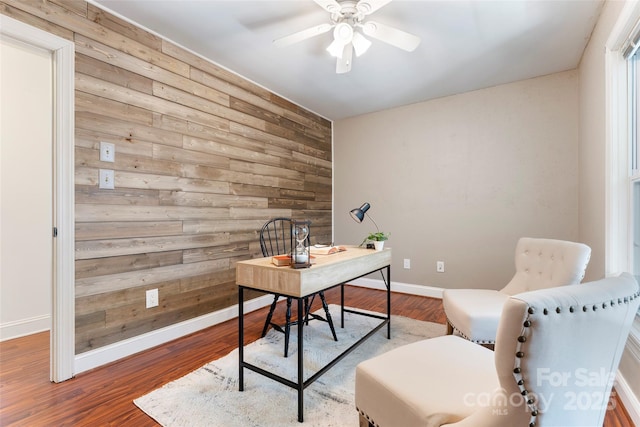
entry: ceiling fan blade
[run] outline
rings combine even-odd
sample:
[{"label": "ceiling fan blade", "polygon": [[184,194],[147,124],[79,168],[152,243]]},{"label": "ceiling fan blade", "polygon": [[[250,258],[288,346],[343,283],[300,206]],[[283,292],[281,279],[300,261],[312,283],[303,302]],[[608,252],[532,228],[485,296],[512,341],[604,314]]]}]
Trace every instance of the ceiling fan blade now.
[{"label": "ceiling fan blade", "polygon": [[341,9],[341,5],[335,0],[312,0],[320,6],[327,11],[331,13],[336,13],[340,11]]},{"label": "ceiling fan blade", "polygon": [[409,52],[413,51],[420,43],[420,38],[416,36],[392,27],[372,21],[366,21],[362,26],[362,30],[366,35]]},{"label": "ceiling fan blade", "polygon": [[275,46],[282,47],[287,46],[330,31],[333,25],[326,23],[327,24],[322,24],[288,35],[274,40],[273,42]]},{"label": "ceiling fan blade", "polygon": [[337,59],[336,70],[336,74],[341,74],[349,72],[351,69],[352,62],[353,48],[352,43],[348,43],[348,44],[344,46],[344,50],[343,51],[342,56]]},{"label": "ceiling fan blade", "polygon": [[357,10],[365,15],[371,14],[392,1],[393,0],[360,0],[356,6]]}]

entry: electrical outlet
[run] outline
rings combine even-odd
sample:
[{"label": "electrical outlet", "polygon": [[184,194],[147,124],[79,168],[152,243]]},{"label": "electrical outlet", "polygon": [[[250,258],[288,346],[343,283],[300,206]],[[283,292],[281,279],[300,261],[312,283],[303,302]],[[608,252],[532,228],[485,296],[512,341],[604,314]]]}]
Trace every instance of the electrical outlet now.
[{"label": "electrical outlet", "polygon": [[404,259],[404,269],[409,269],[411,268],[410,263],[410,259]]},{"label": "electrical outlet", "polygon": [[101,140],[100,145],[100,161],[109,162],[114,162],[115,158],[115,145],[112,143],[102,142]]},{"label": "electrical outlet", "polygon": [[115,189],[115,179],[113,170],[99,169],[99,189]]},{"label": "electrical outlet", "polygon": [[158,290],[157,288],[155,289],[147,290],[146,293],[146,308],[150,308],[155,307],[159,305],[159,297]]},{"label": "electrical outlet", "polygon": [[445,265],[444,261],[437,261],[436,267],[436,271],[440,273],[444,273],[445,271]]}]

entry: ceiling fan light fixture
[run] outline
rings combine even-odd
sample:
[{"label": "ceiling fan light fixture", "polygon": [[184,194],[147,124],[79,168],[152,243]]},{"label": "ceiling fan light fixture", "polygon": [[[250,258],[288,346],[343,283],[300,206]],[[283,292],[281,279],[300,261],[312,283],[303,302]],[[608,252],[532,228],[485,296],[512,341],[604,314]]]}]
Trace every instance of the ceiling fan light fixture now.
[{"label": "ceiling fan light fixture", "polygon": [[348,73],[352,65],[353,54],[359,57],[367,51],[372,43],[370,39],[378,40],[409,52],[415,50],[420,43],[420,37],[387,25],[368,20],[368,16],[394,0],[312,0],[330,14],[330,23],[321,24],[274,40],[274,44],[278,46],[285,46],[305,40],[327,32],[333,29],[333,39],[331,43],[326,49],[332,57],[337,58],[336,73]]},{"label": "ceiling fan light fixture", "polygon": [[369,48],[371,46],[372,42],[365,38],[364,36],[357,32],[354,32],[352,43],[355,51],[356,56],[358,57],[365,53]]},{"label": "ceiling fan light fixture", "polygon": [[344,46],[351,41],[354,35],[354,31],[352,27],[348,23],[344,22],[340,22],[335,26],[334,31],[334,40],[339,40]]},{"label": "ceiling fan light fixture", "polygon": [[345,22],[341,22],[336,25],[333,32],[334,38],[333,42],[328,46],[326,50],[334,57],[338,58],[342,58],[345,46],[351,43],[354,36],[354,31],[352,26]]},{"label": "ceiling fan light fixture", "polygon": [[339,41],[334,39],[334,40],[326,49],[330,54],[332,56],[337,58],[341,58],[343,53],[344,45],[344,44]]}]

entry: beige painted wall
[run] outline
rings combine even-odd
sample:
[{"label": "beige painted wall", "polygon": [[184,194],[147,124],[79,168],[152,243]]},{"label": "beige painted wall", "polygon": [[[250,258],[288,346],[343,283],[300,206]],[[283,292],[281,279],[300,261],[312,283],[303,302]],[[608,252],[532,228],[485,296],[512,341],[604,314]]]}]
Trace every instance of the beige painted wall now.
[{"label": "beige painted wall", "polygon": [[2,340],[50,329],[52,278],[52,69],[51,54],[4,38],[0,43],[0,86],[2,90],[0,113],[0,242],[0,336]]},{"label": "beige painted wall", "polygon": [[[578,240],[578,82],[576,70],[556,74],[402,107],[334,122],[335,240],[340,243],[358,243],[375,226],[368,220],[359,225],[349,217],[348,211],[367,200],[372,206],[370,213],[382,230],[392,232],[388,245],[393,248],[393,282],[451,288],[502,288],[514,273],[514,251],[517,239],[522,236],[544,237],[572,240]],[[437,260],[445,261],[445,273],[435,273]],[[411,270],[403,269],[403,258],[411,258]]]}]

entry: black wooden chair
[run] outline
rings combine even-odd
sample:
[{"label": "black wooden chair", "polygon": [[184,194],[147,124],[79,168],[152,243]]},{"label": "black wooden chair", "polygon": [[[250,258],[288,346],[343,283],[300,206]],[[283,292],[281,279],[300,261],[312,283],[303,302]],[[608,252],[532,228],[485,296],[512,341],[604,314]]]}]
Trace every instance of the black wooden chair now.
[{"label": "black wooden chair", "polygon": [[[309,318],[328,322],[334,339],[337,342],[337,337],[333,323],[323,291],[318,293],[321,300],[325,313],[326,318],[310,312],[316,293],[311,297],[311,301],[307,296],[304,301],[304,319],[299,319],[296,321],[291,322],[291,306],[293,297],[286,297],[286,317],[284,328],[280,325],[276,324],[272,322],[272,317],[279,299],[282,295],[276,293],[272,303],[263,328],[262,337],[266,335],[269,325],[281,332],[285,334],[285,340],[284,357],[288,356],[289,339],[291,326],[295,325],[302,320],[308,325]],[[292,252],[291,241],[291,228],[292,222],[291,218],[286,218],[279,217],[270,220],[264,224],[260,232],[260,244],[263,256],[267,257],[277,255],[288,255]]]}]

